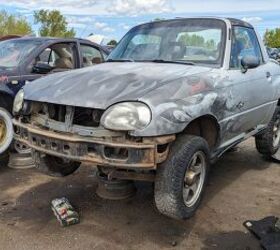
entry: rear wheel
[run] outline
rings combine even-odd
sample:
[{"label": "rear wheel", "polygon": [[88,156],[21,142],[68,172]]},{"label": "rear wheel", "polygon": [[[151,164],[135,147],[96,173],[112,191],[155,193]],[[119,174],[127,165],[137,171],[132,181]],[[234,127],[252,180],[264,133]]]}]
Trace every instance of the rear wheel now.
[{"label": "rear wheel", "polygon": [[185,219],[193,216],[201,201],[208,174],[209,166],[209,148],[207,143],[203,138],[190,135],[184,135],[179,137],[171,147],[167,160],[158,167],[155,183],[155,202],[157,207],[160,212],[170,217],[177,219]]},{"label": "rear wheel", "polygon": [[280,146],[280,108],[278,105],[277,107],[273,116],[273,117],[265,131],[255,137],[256,147],[259,153],[269,157],[273,156],[278,150]]},{"label": "rear wheel", "polygon": [[56,177],[64,177],[74,173],[80,166],[82,164],[79,162],[69,161],[69,160],[52,156],[51,155],[47,155],[41,158],[39,153],[35,152],[37,153],[34,153],[35,159],[36,168],[45,174]]}]

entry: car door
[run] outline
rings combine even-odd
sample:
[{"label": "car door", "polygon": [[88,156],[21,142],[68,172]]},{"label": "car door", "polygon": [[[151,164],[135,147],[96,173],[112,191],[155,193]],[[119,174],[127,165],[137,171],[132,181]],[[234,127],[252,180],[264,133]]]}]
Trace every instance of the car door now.
[{"label": "car door", "polygon": [[[228,79],[231,84],[229,98],[232,105],[231,107],[232,115],[226,118],[227,127],[225,126],[228,131],[223,141],[229,140],[235,137],[241,137],[258,127],[264,127],[270,118],[269,114],[273,103],[271,102],[274,96],[273,89],[271,85],[272,81],[268,63],[264,62],[262,52],[256,35],[254,30],[246,27],[234,26],[232,30],[232,44],[230,62],[230,68],[228,72]],[[241,64],[241,59],[246,55],[254,56],[258,58],[260,62],[259,66],[253,69],[249,69],[245,73],[242,69]]]},{"label": "car door", "polygon": [[[77,46],[76,42],[59,42],[50,44],[46,47],[41,48],[31,59],[28,64],[25,70],[25,73],[23,77],[27,82],[35,80],[48,74],[53,73],[70,70],[74,69],[79,68],[80,64],[80,59],[79,61]],[[45,65],[46,69],[50,66],[50,70],[42,71],[36,69],[36,65]]]},{"label": "car door", "polygon": [[81,62],[81,66],[84,67],[92,66],[104,62],[104,59],[103,54],[99,48],[85,43],[80,43],[80,53],[81,59],[80,57]]}]

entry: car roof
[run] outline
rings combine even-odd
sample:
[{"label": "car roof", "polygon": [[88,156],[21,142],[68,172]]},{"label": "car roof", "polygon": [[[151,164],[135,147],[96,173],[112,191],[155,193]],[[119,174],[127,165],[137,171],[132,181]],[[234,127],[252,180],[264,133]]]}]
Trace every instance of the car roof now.
[{"label": "car roof", "polygon": [[25,36],[27,37],[22,37],[10,39],[8,40],[15,40],[30,41],[34,41],[51,42],[72,42],[70,41],[77,42],[83,42],[89,44],[91,44],[102,49],[105,53],[109,54],[109,53],[108,49],[104,46],[98,44],[86,39],[78,38],[64,38],[46,37],[29,37]]},{"label": "car roof", "polygon": [[176,18],[170,19],[158,20],[141,24],[137,26],[136,27],[148,24],[155,23],[174,22],[178,21],[191,20],[197,19],[214,20],[228,21],[230,22],[232,26],[240,26],[248,28],[253,28],[253,26],[247,22],[239,19],[226,17],[178,17]]},{"label": "car roof", "polygon": [[100,47],[103,47],[100,45],[95,43],[90,41],[90,40],[79,38],[64,38],[48,37],[19,37],[21,38],[9,39],[12,40],[22,40],[39,41],[45,42],[50,41],[56,41],[60,42],[67,41],[76,41],[90,43]]}]

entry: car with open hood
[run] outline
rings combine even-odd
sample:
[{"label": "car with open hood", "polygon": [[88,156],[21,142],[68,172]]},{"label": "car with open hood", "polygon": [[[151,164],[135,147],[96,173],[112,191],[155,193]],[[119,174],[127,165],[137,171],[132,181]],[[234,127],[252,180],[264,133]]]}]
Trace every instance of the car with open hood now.
[{"label": "car with open hood", "polygon": [[[15,96],[18,92],[25,84],[49,74],[71,70],[89,66],[103,62],[109,53],[107,49],[89,41],[82,39],[45,38],[27,37],[6,36],[8,37],[2,37],[0,44],[0,156],[6,161],[6,153],[13,139],[13,127],[11,117],[13,102]],[[15,144],[15,149],[21,152],[26,151],[26,146],[19,144]]]},{"label": "car with open hood", "polygon": [[206,185],[210,164],[215,162],[224,152],[251,136],[255,136],[258,151],[267,156],[272,156],[278,151],[280,140],[280,68],[276,61],[269,59],[263,43],[250,24],[236,19],[226,18],[182,18],[178,19],[152,22],[133,27],[123,38],[112,52],[105,63],[91,67],[49,76],[38,80],[25,86],[15,98],[14,109],[15,140],[25,144],[32,148],[37,167],[46,173],[63,176],[73,173],[83,161],[98,166],[98,172],[109,181],[117,179],[140,180],[154,181],[155,204],[160,212],[170,217],[184,219],[192,216],[200,204]]}]

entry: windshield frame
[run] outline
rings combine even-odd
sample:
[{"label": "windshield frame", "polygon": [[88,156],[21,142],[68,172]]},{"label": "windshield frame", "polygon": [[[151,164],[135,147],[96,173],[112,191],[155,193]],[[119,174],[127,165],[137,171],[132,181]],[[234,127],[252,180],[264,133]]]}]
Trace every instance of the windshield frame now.
[{"label": "windshield frame", "polygon": [[[213,18],[177,18],[179,19],[165,20],[159,21],[142,24],[134,27],[125,34],[116,47],[111,53],[107,59],[111,62],[115,60],[126,59],[121,57],[122,54],[126,49],[132,37],[133,33],[136,34],[138,31],[140,35],[142,30],[155,28],[162,27],[175,27],[187,25],[189,26],[194,25],[198,25],[196,26],[202,25],[209,28],[221,28],[221,38],[220,55],[217,60],[212,62],[210,61],[189,60],[185,60],[186,64],[190,63],[194,63],[195,65],[199,65],[211,67],[216,68],[222,68],[224,64],[226,44],[227,38],[227,23],[223,19]],[[147,62],[150,60],[142,60],[142,62]],[[141,62],[141,60],[135,60],[135,62]],[[180,63],[184,62],[183,59]]]}]

